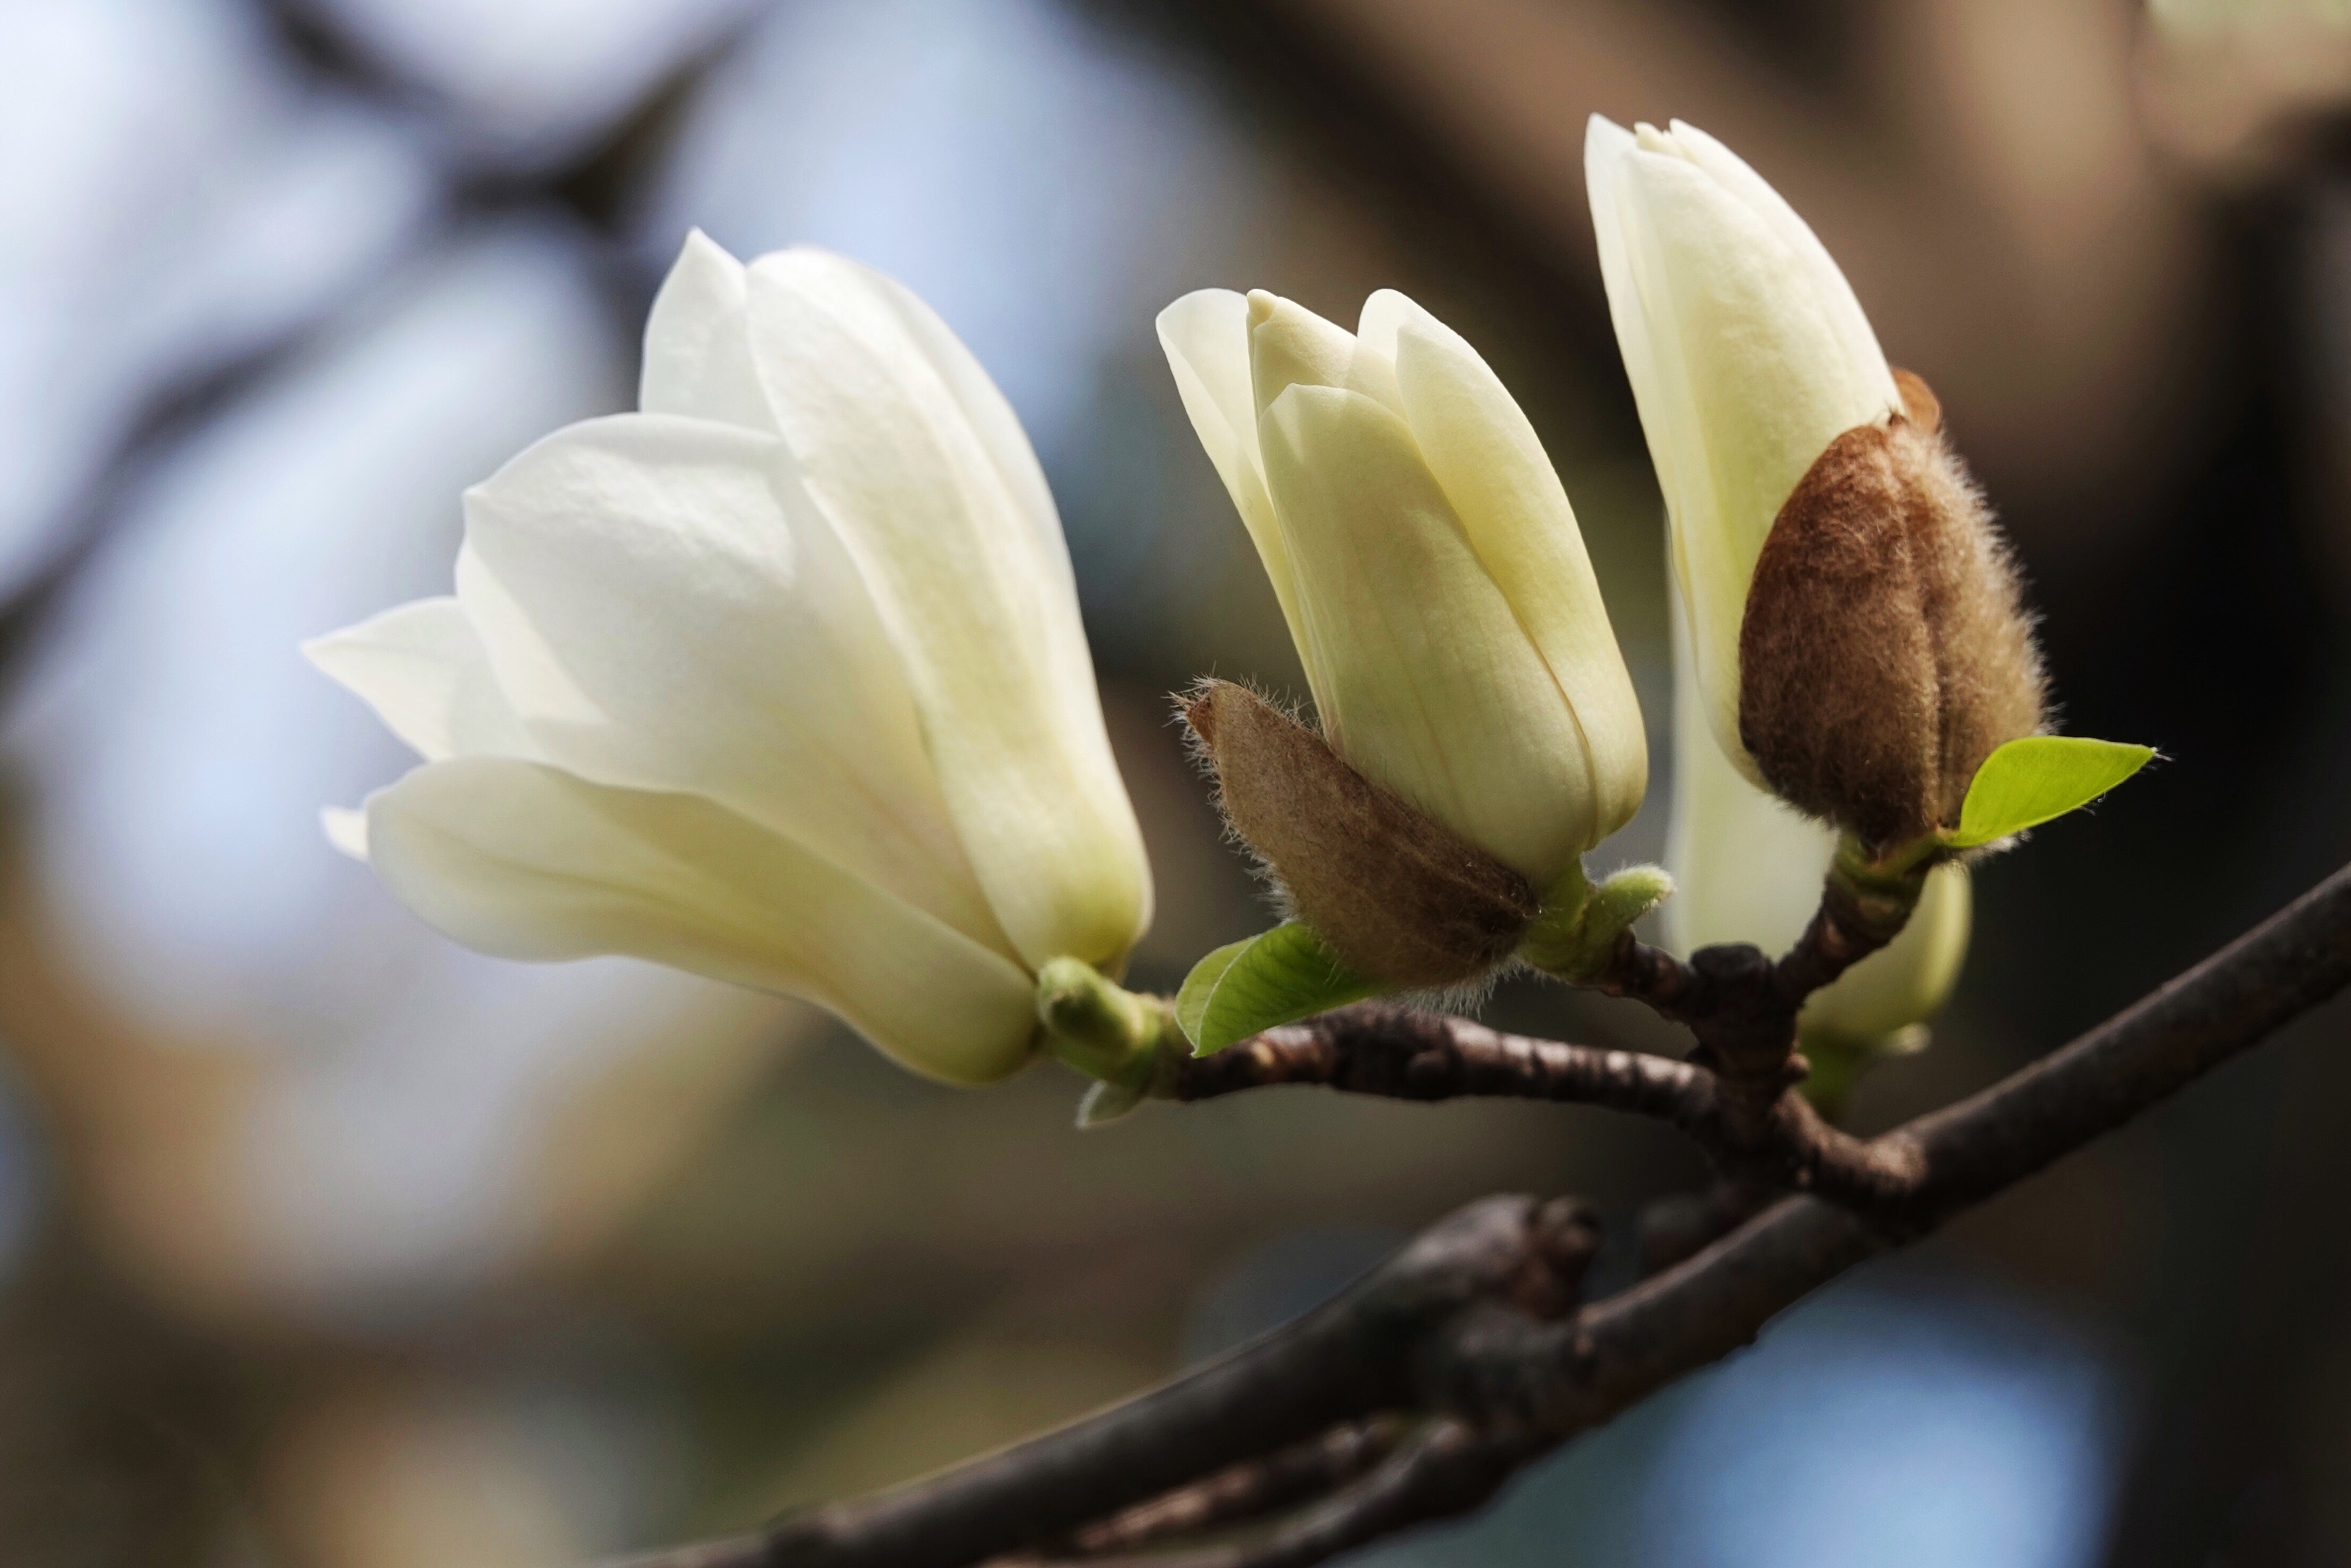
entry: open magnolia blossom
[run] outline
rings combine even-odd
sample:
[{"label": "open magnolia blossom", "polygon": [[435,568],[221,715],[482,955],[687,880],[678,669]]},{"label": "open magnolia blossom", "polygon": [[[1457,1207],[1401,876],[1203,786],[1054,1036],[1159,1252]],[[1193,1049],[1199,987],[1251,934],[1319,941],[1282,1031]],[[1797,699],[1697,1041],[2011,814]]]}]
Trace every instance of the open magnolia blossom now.
[{"label": "open magnolia blossom", "polygon": [[[1835,831],[1799,815],[1748,781],[1729,761],[1710,732],[1690,656],[1687,627],[1677,613],[1675,646],[1674,776],[1666,859],[1677,893],[1660,910],[1667,946],[1683,957],[1709,944],[1750,943],[1775,956],[1794,945],[1814,913],[1838,844]],[[1950,860],[1929,871],[1908,921],[1895,938],[1808,998],[1798,1019],[1799,1036],[1820,1069],[1825,1055],[1884,1055],[1924,1041],[1921,1026],[1938,1010],[1959,978],[1970,936],[1971,894],[1966,865]]]},{"label": "open magnolia blossom", "polygon": [[[1159,316],[1159,334],[1195,428],[1232,497],[1271,580],[1308,676],[1321,741],[1300,742],[1236,688],[1220,688],[1192,705],[1236,825],[1282,876],[1302,915],[1353,966],[1383,982],[1440,985],[1492,967],[1546,895],[1581,896],[1581,855],[1631,818],[1646,789],[1647,753],[1637,706],[1568,497],[1523,413],[1489,366],[1458,335],[1395,290],[1371,295],[1354,334],[1272,294],[1206,290],[1179,298]],[[1390,800],[1352,804],[1348,781],[1307,777],[1323,746]],[[1437,876],[1472,859],[1479,865],[1460,881],[1405,886],[1417,866]],[[1398,907],[1418,909],[1419,934],[1392,930]],[[1424,941],[1427,930],[1450,926],[1468,936]]]},{"label": "open magnolia blossom", "polygon": [[1976,769],[1995,748],[2042,727],[2044,684],[2012,567],[1979,496],[1939,432],[1939,412],[1923,382],[1890,369],[1854,292],[1821,242],[1771,187],[1722,144],[1686,123],[1630,132],[1594,116],[1585,143],[1589,192],[1611,314],[1668,511],[1673,573],[1683,597],[1698,695],[1719,746],[1747,779],[1878,847],[1953,825]]},{"label": "open magnolia blossom", "polygon": [[938,318],[900,285],[840,256],[794,248],[743,265],[698,233],[689,238],[648,322],[640,413],[580,423],[541,440],[468,494],[454,596],[412,602],[308,645],[316,664],[370,703],[425,764],[327,826],[411,908],[461,943],[530,960],[621,953],[822,1003],[907,1066],[953,1082],[987,1082],[1021,1067],[1036,1045],[1035,972],[1061,956],[1116,974],[1148,920],[1152,891],[1139,831],[1107,742],[1059,520],[1032,450],[999,391]]}]

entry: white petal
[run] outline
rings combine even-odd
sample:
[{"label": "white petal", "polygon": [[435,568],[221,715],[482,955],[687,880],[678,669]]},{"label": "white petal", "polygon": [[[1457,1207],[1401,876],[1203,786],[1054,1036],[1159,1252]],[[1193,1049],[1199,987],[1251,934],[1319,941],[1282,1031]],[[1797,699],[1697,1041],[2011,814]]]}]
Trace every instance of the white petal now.
[{"label": "white petal", "polygon": [[[1031,528],[1039,560],[1048,576],[1057,577],[1074,612],[1075,583],[1065,537],[1041,466],[1013,409],[977,359],[927,304],[893,277],[844,258],[826,257],[831,264],[847,270],[889,308],[895,325],[929,364],[954,400],[973,436],[978,440],[1004,488]],[[1075,632],[1083,656],[1082,631],[1073,612],[1064,631]],[[1091,655],[1081,657],[1091,680]]]},{"label": "white petal", "polygon": [[1795,943],[1815,909],[1837,842],[1834,830],[1802,816],[1740,775],[1716,742],[1697,683],[1677,588],[1669,587],[1674,637],[1673,796],[1665,859],[1677,890],[1661,911],[1667,946],[1684,955],[1710,944],[1747,942],[1776,956]]},{"label": "white petal", "polygon": [[368,823],[375,869],[399,899],[436,927],[464,944],[501,956],[548,961],[619,953],[721,979],[806,998],[833,1009],[893,1058],[931,1075],[966,1083],[998,1079],[1027,1061],[1034,1027],[1033,985],[1018,967],[828,861],[700,797],[610,789],[543,765],[469,758],[422,768],[369,800]]},{"label": "white petal", "polygon": [[369,703],[391,730],[428,761],[475,754],[535,758],[539,749],[496,685],[483,644],[456,599],[442,597],[413,601],[304,644],[302,651],[319,669]]},{"label": "white petal", "polygon": [[1732,151],[1696,126],[1676,119],[1671,124],[1673,138],[1686,157],[1761,219],[1803,267],[1813,298],[1842,348],[1838,356],[1888,409],[1900,407],[1899,393],[1881,346],[1851,285],[1813,230],[1776,190]]},{"label": "white petal", "polygon": [[745,267],[696,228],[691,232],[654,301],[645,329],[639,407],[642,412],[702,418],[756,429],[773,430],[773,421],[753,365],[747,334]]},{"label": "white petal", "polygon": [[1369,396],[1400,416],[1404,411],[1395,382],[1392,353],[1373,349],[1342,328],[1291,301],[1264,290],[1253,290],[1248,298],[1253,397],[1259,420],[1290,384],[1303,384],[1343,388]]},{"label": "white petal", "polygon": [[482,632],[499,680],[550,761],[606,785],[696,792],[812,847],[980,942],[1008,951],[946,812],[898,660],[853,562],[798,482],[778,438],[731,426],[661,415],[623,415],[572,425],[533,445],[466,497],[467,545],[458,565],[458,592]]},{"label": "white petal", "polygon": [[[1717,745],[1694,682],[1682,616],[1675,606],[1674,798],[1666,860],[1677,891],[1662,910],[1667,944],[1682,956],[1717,943],[1750,943],[1775,956],[1795,944],[1815,910],[1837,843],[1834,830],[1800,815],[1743,778]],[[1949,863],[1931,873],[1917,907],[1901,935],[1809,1000],[1800,1019],[1803,1032],[1855,1040],[1877,1039],[1928,1019],[1949,995],[1964,958],[1969,937],[1970,893],[1964,866]]]},{"label": "white petal", "polygon": [[1617,831],[1637,811],[1647,782],[1646,742],[1638,704],[1566,492],[1526,416],[1492,370],[1465,340],[1399,294],[1383,290],[1381,314],[1396,319],[1392,331],[1398,382],[1412,433],[1483,567],[1502,592],[1565,697],[1582,732],[1592,769],[1595,840]]},{"label": "white petal", "polygon": [[1147,922],[1151,890],[1139,832],[1111,754],[1056,517],[1000,456],[1007,429],[978,430],[966,406],[972,389],[950,385],[933,357],[945,327],[910,330],[906,296],[880,287],[866,270],[820,252],[790,251],[761,258],[750,270],[753,349],[772,408],[813,495],[858,561],[904,664],[949,812],[1002,927],[1031,966],[1061,954],[1115,967]]},{"label": "white petal", "polygon": [[1320,716],[1335,747],[1354,766],[1546,889],[1593,840],[1593,811],[1584,742],[1560,689],[1479,559],[1401,419],[1364,394],[1325,386],[1291,385],[1259,427],[1272,497],[1300,578],[1302,611],[1321,645],[1331,653],[1330,695]]},{"label": "white petal", "polygon": [[325,837],[334,850],[364,864],[369,859],[365,810],[329,807],[320,810],[320,824]]},{"label": "white petal", "polygon": [[1359,315],[1356,337],[1365,349],[1393,363],[1398,355],[1398,334],[1406,321],[1426,314],[1411,298],[1397,290],[1382,288],[1368,295]]},{"label": "white petal", "polygon": [[[1674,572],[1685,593],[1701,690],[1719,744],[1748,776],[1754,768],[1738,737],[1738,632],[1756,559],[1785,498],[1828,443],[1845,430],[1883,419],[1897,406],[1889,371],[1865,328],[1855,337],[1851,291],[1784,204],[1756,204],[1751,171],[1732,189],[1681,142],[1645,128],[1637,139],[1595,118],[1587,133],[1586,169],[1610,308],[1672,522]],[[1716,172],[1729,167],[1708,152]]]},{"label": "white petal", "polygon": [[1155,326],[1186,411],[1207,454],[1229,493],[1270,578],[1293,641],[1303,655],[1305,642],[1298,612],[1295,577],[1265,486],[1251,375],[1248,300],[1241,294],[1223,289],[1204,289],[1180,298],[1160,312]]}]

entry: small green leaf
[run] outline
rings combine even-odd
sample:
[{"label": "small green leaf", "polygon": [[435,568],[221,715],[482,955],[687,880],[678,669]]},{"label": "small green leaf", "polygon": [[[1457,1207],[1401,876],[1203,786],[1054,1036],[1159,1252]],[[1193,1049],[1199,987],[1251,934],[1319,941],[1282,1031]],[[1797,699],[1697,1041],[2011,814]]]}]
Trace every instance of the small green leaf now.
[{"label": "small green leaf", "polygon": [[1106,1125],[1129,1114],[1149,1097],[1146,1089],[1098,1081],[1090,1085],[1080,1104],[1075,1125],[1081,1130],[1090,1130]]},{"label": "small green leaf", "polygon": [[1200,1040],[1204,1015],[1220,980],[1240,955],[1269,933],[1216,948],[1196,963],[1180,988],[1174,1006],[1179,1029],[1196,1049]]},{"label": "small green leaf", "polygon": [[1254,937],[1217,949],[1198,962],[1185,981],[1176,999],[1176,1018],[1198,1055],[1206,1055],[1268,1029],[1368,998],[1380,988],[1350,971],[1303,923],[1291,921]]},{"label": "small green leaf", "polygon": [[1970,848],[1995,841],[2085,806],[2132,776],[2157,754],[2148,747],[2081,737],[2043,736],[2013,740],[1997,748],[1979,768],[1963,803],[1959,826],[1948,841],[1956,848]]}]

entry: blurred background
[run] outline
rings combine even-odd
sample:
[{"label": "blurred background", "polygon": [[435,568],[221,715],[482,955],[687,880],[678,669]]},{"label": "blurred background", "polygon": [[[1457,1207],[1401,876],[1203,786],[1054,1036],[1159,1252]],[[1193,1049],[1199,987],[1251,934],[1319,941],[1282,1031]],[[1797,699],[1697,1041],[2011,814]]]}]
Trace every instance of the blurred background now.
[{"label": "blurred background", "polygon": [[[1584,116],[1693,120],[1737,147],[1808,216],[1849,272],[1893,358],[1928,377],[2029,566],[2069,727],[2161,745],[2161,770],[1980,873],[1976,948],[1934,1047],[1868,1082],[1855,1118],[1876,1128],[1988,1082],[2108,1013],[2351,854],[2351,10],[2340,0],[0,0],[0,1563],[80,1568],[523,1568],[658,1543],[908,1476],[1084,1410],[1301,1310],[1436,1215],[1495,1188],[1588,1194],[1625,1238],[1640,1203],[1703,1175],[1670,1134],[1581,1110],[1370,1104],[1285,1091],[1073,1132],[1077,1081],[1051,1067],[984,1095],[916,1082],[811,1011],[617,961],[540,969],[479,959],[436,938],[320,839],[315,810],[396,776],[398,745],[295,653],[297,641],[447,584],[462,488],[549,428],[629,402],[644,307],[689,225],[746,256],[796,241],[841,248],[907,280],[967,340],[1025,418],[1063,507],[1114,733],[1159,874],[1161,914],[1137,969],[1154,986],[1264,919],[1167,722],[1166,691],[1206,671],[1300,687],[1271,594],[1173,394],[1150,317],[1189,287],[1270,286],[1346,322],[1372,287],[1402,286],[1477,343],[1529,408],[1569,483],[1657,738],[1666,735],[1660,510],[1593,263],[1580,162]],[[2351,1561],[2351,1073],[2338,1007],[2139,1124],[1792,1313],[1750,1351],[1532,1472],[1489,1516],[1369,1553],[1381,1565],[2057,1568]],[[1671,1035],[1614,1005],[1532,987],[1496,998],[1496,1019],[1570,1038],[1672,1050]],[[1653,858],[1663,822],[1649,810],[1603,859]]]}]

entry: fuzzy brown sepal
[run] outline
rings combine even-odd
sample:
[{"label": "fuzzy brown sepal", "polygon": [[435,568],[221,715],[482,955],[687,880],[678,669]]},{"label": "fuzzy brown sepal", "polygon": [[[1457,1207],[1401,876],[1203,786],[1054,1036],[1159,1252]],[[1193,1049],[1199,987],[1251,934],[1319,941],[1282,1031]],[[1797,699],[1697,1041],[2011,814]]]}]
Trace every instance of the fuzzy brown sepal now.
[{"label": "fuzzy brown sepal", "polygon": [[1349,967],[1395,988],[1441,988],[1474,981],[1507,961],[1539,909],[1538,895],[1522,876],[1357,772],[1316,733],[1239,685],[1209,679],[1185,698],[1184,715],[1217,774],[1221,807],[1234,832],[1259,855],[1301,917]]},{"label": "fuzzy brown sepal", "polygon": [[1740,632],[1740,737],[1772,790],[1802,810],[1844,827],[1873,848],[1896,844],[1956,822],[1974,772],[1996,747],[2043,728],[2046,683],[2012,559],[1961,463],[1931,423],[1940,413],[1923,382],[1905,372],[1906,415],[1846,432],[1833,442],[1790,496],[1763,547],[1750,590]]}]

